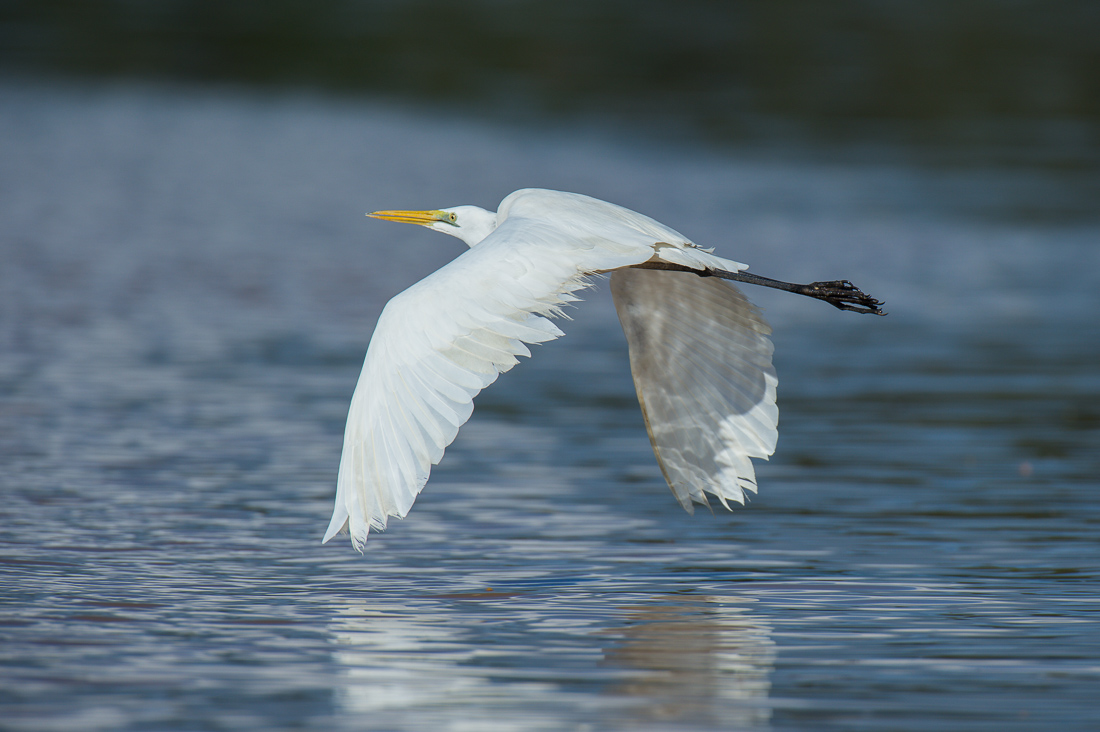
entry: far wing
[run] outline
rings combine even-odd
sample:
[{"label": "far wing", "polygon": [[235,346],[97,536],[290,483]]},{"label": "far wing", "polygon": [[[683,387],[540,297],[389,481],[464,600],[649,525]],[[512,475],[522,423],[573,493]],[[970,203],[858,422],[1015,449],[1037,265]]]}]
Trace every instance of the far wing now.
[{"label": "far wing", "polygon": [[611,274],[611,290],[628,342],[631,368],[643,414],[658,462],[675,496],[687,511],[693,512],[692,501],[708,505],[704,492],[715,494],[727,509],[729,500],[745,503],[744,490],[757,491],[754,469],[749,458],[766,458],[774,452],[777,439],[776,373],[772,364],[771,330],[757,309],[736,288],[717,278],[680,272],[625,268]]},{"label": "far wing", "polygon": [[524,343],[540,343],[563,335],[546,317],[558,314],[560,305],[578,299],[570,293],[586,286],[584,274],[643,262],[652,254],[652,248],[576,239],[536,222],[519,218],[506,220],[485,240],[392,299],[379,318],[352,401],[346,427],[333,517],[324,538],[326,542],[346,526],[357,549],[365,542],[370,528],[384,529],[389,516],[405,517],[431,472],[472,412],[474,396],[517,363],[518,355],[531,356]]}]

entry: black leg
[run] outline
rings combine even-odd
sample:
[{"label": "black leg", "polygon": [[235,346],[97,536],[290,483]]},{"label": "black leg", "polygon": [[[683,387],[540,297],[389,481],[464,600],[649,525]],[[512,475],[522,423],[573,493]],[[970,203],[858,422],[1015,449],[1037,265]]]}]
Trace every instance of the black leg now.
[{"label": "black leg", "polygon": [[690,272],[700,276],[713,276],[729,280],[769,287],[795,293],[824,301],[839,309],[868,314],[885,315],[881,308],[882,302],[867,295],[847,280],[816,282],[805,285],[784,282],[743,272],[731,272],[723,270],[696,270],[685,266],[662,262],[647,262],[636,266],[638,268]]}]

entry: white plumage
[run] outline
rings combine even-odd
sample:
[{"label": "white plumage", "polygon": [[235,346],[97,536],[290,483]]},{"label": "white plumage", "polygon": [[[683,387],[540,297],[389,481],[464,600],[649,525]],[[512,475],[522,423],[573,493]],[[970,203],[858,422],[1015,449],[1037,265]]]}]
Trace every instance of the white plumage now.
[{"label": "white plumage", "polygon": [[757,309],[732,286],[714,277],[700,277],[690,272],[633,268],[645,264],[695,271],[738,273],[747,266],[712,255],[672,229],[636,212],[582,195],[527,188],[506,196],[495,213],[469,205],[431,211],[382,211],[370,216],[421,225],[462,238],[471,249],[389,301],[379,318],[351,404],[346,427],[333,517],[324,538],[326,542],[346,527],[360,551],[370,529],[384,529],[389,516],[404,517],[458,431],[472,413],[474,396],[530,353],[526,344],[546,342],[563,334],[551,321],[593,275],[611,272],[611,289],[628,341],[632,371],[652,443],[661,468],[679,502],[691,512],[693,502],[707,503],[704,493],[712,493],[728,508],[728,500],[744,503],[744,490],[757,490],[751,458],[768,458],[777,441],[776,375],[771,363],[770,330]]},{"label": "white plumage", "polygon": [[775,450],[777,438],[776,374],[772,364],[772,345],[767,336],[771,331],[758,310],[736,288],[717,278],[701,278],[695,274],[630,268],[617,271],[611,275],[611,291],[628,341],[631,370],[653,448],[666,479],[683,508],[693,513],[692,501],[707,504],[703,491],[713,493],[728,510],[728,499],[744,504],[744,491],[757,491],[751,458],[767,459]]}]

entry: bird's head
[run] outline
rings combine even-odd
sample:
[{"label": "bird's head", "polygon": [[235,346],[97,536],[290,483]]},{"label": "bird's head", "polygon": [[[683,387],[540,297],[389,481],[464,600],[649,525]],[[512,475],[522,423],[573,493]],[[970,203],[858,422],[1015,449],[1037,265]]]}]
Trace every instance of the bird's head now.
[{"label": "bird's head", "polygon": [[497,224],[497,214],[475,206],[458,206],[445,209],[417,211],[395,210],[378,211],[366,214],[371,217],[384,220],[422,225],[434,230],[459,238],[472,247],[481,241],[493,231]]}]

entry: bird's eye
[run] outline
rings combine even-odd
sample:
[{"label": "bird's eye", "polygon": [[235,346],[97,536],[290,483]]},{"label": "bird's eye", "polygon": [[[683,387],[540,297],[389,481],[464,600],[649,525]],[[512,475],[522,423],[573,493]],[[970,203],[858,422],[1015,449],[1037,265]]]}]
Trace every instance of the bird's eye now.
[{"label": "bird's eye", "polygon": [[457,214],[454,212],[449,212],[447,215],[448,222],[452,224],[457,225]]}]

